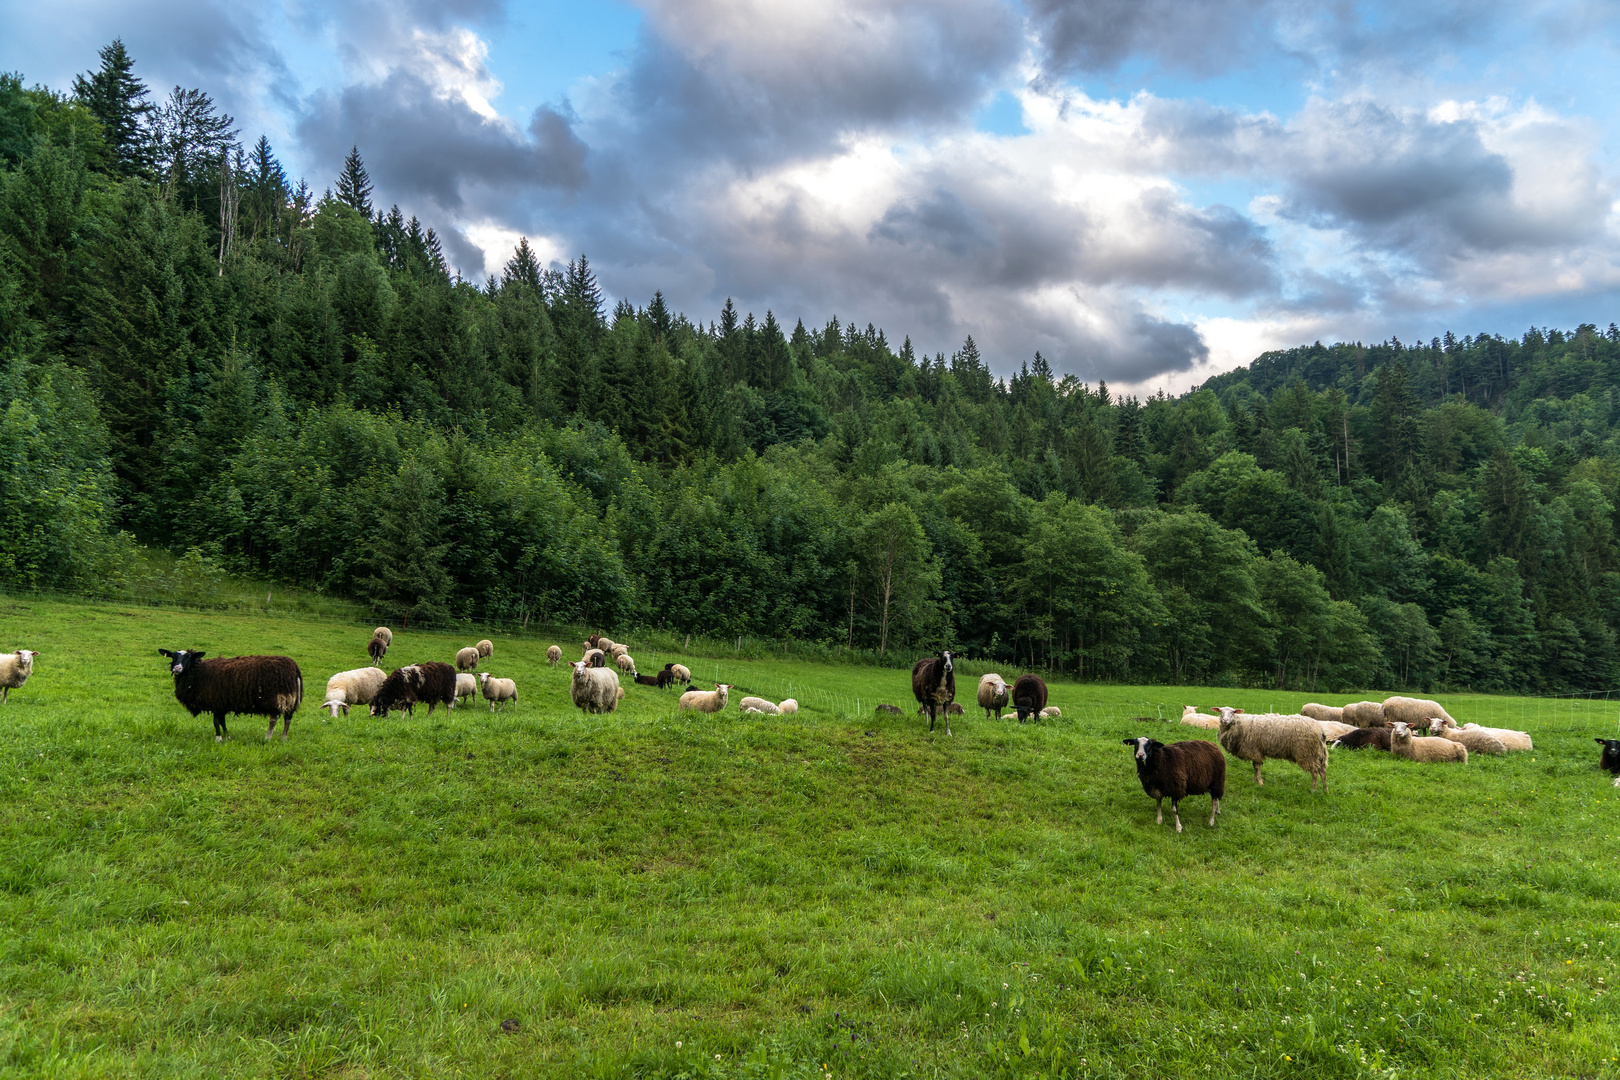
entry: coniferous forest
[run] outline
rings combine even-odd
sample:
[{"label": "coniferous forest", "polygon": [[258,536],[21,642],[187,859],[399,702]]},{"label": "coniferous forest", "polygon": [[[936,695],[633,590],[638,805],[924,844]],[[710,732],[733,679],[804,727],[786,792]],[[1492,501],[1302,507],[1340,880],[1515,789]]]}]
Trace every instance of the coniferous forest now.
[{"label": "coniferous forest", "polygon": [[214,566],[358,599],[387,621],[563,622],[786,638],[905,657],[944,644],[998,661],[1111,680],[1559,692],[1612,687],[1620,626],[1620,332],[1613,326],[1297,348],[1268,354],[1181,397],[1126,398],[1056,373],[1039,354],[999,379],[969,337],[952,355],[924,355],[873,326],[722,310],[700,318],[670,311],[661,295],[608,305],[585,256],[552,270],[522,242],[498,277],[468,282],[449,270],[435,233],[397,206],[379,207],[358,148],[323,192],[288,177],[264,137],[249,146],[206,92],[178,88],[160,100],[117,41],[65,92],[0,74],[0,577],[6,588],[94,591],[117,579],[142,544]]}]

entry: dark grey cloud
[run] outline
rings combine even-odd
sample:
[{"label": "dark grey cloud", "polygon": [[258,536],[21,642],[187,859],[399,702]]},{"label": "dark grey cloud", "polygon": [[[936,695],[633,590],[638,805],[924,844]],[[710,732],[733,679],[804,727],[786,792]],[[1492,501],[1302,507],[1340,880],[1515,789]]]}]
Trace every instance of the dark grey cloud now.
[{"label": "dark grey cloud", "polygon": [[1038,35],[1048,74],[1110,73],[1131,58],[1149,56],[1166,68],[1207,74],[1225,71],[1275,39],[1274,21],[1283,4],[1277,0],[1025,0],[1030,19]]}]

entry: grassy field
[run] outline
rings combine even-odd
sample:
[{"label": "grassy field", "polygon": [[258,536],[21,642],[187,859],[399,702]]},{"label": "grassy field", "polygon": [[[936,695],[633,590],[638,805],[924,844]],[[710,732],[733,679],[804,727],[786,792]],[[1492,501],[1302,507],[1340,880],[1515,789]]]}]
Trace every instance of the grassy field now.
[{"label": "grassy field", "polygon": [[[35,675],[0,711],[0,1076],[833,1076],[1620,1076],[1620,1020],[1607,987],[1620,977],[1619,792],[1597,768],[1593,735],[1615,736],[1613,706],[1469,697],[1443,699],[1456,717],[1528,726],[1536,752],[1427,768],[1368,752],[1335,754],[1325,797],[1291,764],[1271,763],[1262,789],[1236,764],[1218,828],[1205,828],[1208,800],[1190,800],[1184,835],[1154,824],[1122,737],[1198,734],[1132,719],[1196,703],[1293,710],[1306,698],[1261,691],[1053,685],[1063,721],[1023,725],[959,716],[949,738],[914,717],[875,719],[872,705],[910,697],[904,672],[778,660],[692,659],[695,675],[804,704],[796,718],[677,717],[673,695],[631,685],[621,713],[584,718],[568,702],[565,670],[544,665],[546,640],[499,638],[487,670],[519,681],[515,709],[330,720],[317,707],[330,672],[364,665],[365,630],[332,622],[0,599],[0,646],[41,649]],[[287,741],[264,742],[262,720],[236,717],[224,745],[177,704],[159,647],[291,654],[304,668],[308,697]],[[449,658],[465,636],[399,632],[388,662]],[[681,656],[633,648],[644,671]]]}]

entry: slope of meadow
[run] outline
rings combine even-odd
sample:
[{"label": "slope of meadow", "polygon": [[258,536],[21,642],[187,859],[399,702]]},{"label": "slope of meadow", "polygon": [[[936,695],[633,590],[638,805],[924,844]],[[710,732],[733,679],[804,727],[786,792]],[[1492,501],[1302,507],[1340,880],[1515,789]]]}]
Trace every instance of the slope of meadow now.
[{"label": "slope of meadow", "polygon": [[[330,720],[317,707],[328,673],[364,664],[364,627],[267,617],[0,599],[1,646],[41,649],[35,676],[0,712],[0,1076],[989,1076],[1620,1076],[1620,1024],[1606,988],[1620,978],[1615,823],[1620,794],[1596,768],[1593,738],[1616,730],[1608,706],[1448,697],[1458,718],[1529,725],[1536,752],[1429,769],[1369,753],[1335,753],[1325,797],[1289,764],[1272,763],[1260,789],[1237,762],[1218,828],[1205,828],[1208,800],[1190,800],[1184,835],[1156,825],[1121,738],[1140,732],[1197,736],[1131,719],[1192,702],[1295,709],[1305,699],[1259,691],[1053,685],[1063,721],[1023,725],[966,716],[932,736],[915,716],[875,719],[872,704],[909,698],[905,672],[779,660],[692,660],[695,674],[804,704],[796,718],[678,717],[671,694],[632,685],[620,714],[584,718],[568,704],[565,669],[545,666],[545,639],[498,638],[488,669],[520,683],[513,710]],[[263,742],[261,720],[237,717],[224,745],[178,706],[158,647],[292,654],[304,669],[308,693],[288,741]],[[388,663],[449,658],[462,637],[400,631]],[[680,656],[637,654],[644,671]]]}]

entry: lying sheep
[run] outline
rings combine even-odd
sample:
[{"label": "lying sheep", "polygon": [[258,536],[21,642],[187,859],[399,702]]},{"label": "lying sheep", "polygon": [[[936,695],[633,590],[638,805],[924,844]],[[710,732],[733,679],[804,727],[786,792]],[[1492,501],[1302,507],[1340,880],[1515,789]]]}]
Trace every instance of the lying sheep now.
[{"label": "lying sheep", "polygon": [[1354,728],[1348,733],[1334,740],[1333,747],[1348,750],[1356,750],[1370,748],[1385,752],[1390,751],[1390,729],[1385,726],[1375,728]]},{"label": "lying sheep", "polygon": [[1219,730],[1220,724],[1220,717],[1198,712],[1195,705],[1186,705],[1180,720],[1181,724],[1208,730]]},{"label": "lying sheep", "polygon": [[875,712],[882,714],[902,715],[902,710],[897,706],[890,704],[880,704],[875,707]]},{"label": "lying sheep", "polygon": [[1340,720],[1345,723],[1358,728],[1385,726],[1382,703],[1368,701],[1357,702],[1342,707]]},{"label": "lying sheep", "polygon": [[1221,707],[1219,742],[1233,756],[1253,763],[1256,783],[1264,785],[1261,770],[1267,756],[1292,761],[1311,775],[1313,792],[1319,779],[1325,793],[1328,757],[1326,740],[1318,723],[1302,716],[1239,716],[1233,708]]},{"label": "lying sheep", "polygon": [[636,671],[635,663],[632,657],[626,652],[620,652],[615,654],[615,664],[621,672],[632,674]]},{"label": "lying sheep", "polygon": [[717,684],[713,691],[690,690],[682,694],[678,703],[678,710],[688,710],[712,714],[723,710],[727,702],[727,695],[733,684]]},{"label": "lying sheep", "polygon": [[480,657],[477,647],[468,647],[459,650],[455,655],[455,666],[457,671],[469,671],[477,667]]},{"label": "lying sheep", "polygon": [[1620,739],[1606,739],[1594,737],[1595,741],[1602,745],[1603,749],[1600,755],[1599,767],[1615,775],[1614,786],[1620,787]]},{"label": "lying sheep", "polygon": [[1213,743],[1203,740],[1189,740],[1167,745],[1147,737],[1121,740],[1127,745],[1133,745],[1138,776],[1147,795],[1156,799],[1158,807],[1156,823],[1162,824],[1162,802],[1165,797],[1170,797],[1177,833],[1183,831],[1179,816],[1179,801],[1190,795],[1211,794],[1212,808],[1208,826],[1213,827],[1220,812],[1220,801],[1224,797],[1226,763],[1220,749]]},{"label": "lying sheep", "polygon": [[663,683],[660,678],[664,673],[661,672],[657,675],[651,675],[633,674],[633,680],[635,684],[662,688]]},{"label": "lying sheep", "polygon": [[1391,727],[1390,751],[1393,756],[1424,763],[1468,763],[1468,750],[1464,745],[1439,737],[1415,738],[1410,725],[1404,722],[1396,722]]},{"label": "lying sheep", "polygon": [[14,652],[0,655],[0,704],[4,704],[8,698],[10,689],[22,687],[32,673],[33,661],[39,654],[38,650],[19,649]]},{"label": "lying sheep", "polygon": [[502,711],[508,702],[516,703],[518,696],[515,680],[493,677],[487,671],[479,675],[478,681],[484,697],[490,702],[490,711],[495,713],[498,702]]},{"label": "lying sheep", "polygon": [[379,667],[369,667],[337,673],[330,677],[326,685],[325,699],[322,707],[330,710],[332,717],[336,717],[341,709],[342,715],[347,716],[351,705],[369,705],[387,677],[387,673]]},{"label": "lying sheep", "polygon": [[780,715],[780,710],[776,704],[768,700],[755,696],[743,697],[739,703],[739,708],[743,710],[754,709],[766,715]]},{"label": "lying sheep", "polygon": [[796,714],[799,710],[798,702],[794,699],[790,698],[784,700],[778,704],[778,709],[781,715],[789,715]]},{"label": "lying sheep", "polygon": [[977,704],[986,710],[986,719],[1000,719],[1002,710],[1007,707],[1010,699],[1010,687],[998,673],[987,673],[981,677],[977,692]]},{"label": "lying sheep", "polygon": [[459,673],[456,675],[455,698],[450,707],[454,707],[456,703],[465,701],[476,697],[479,689],[479,679],[471,674]]},{"label": "lying sheep", "polygon": [[1042,719],[1057,719],[1062,717],[1062,713],[1060,708],[1055,706],[1050,706],[1040,711],[1039,716]]},{"label": "lying sheep", "polygon": [[553,645],[547,649],[547,658],[550,666],[555,667],[559,663],[562,652],[559,646]]},{"label": "lying sheep", "polygon": [[1473,754],[1499,755],[1506,753],[1506,747],[1503,742],[1494,736],[1477,728],[1463,729],[1458,727],[1453,719],[1437,717],[1432,719],[1429,729],[1432,734],[1463,745]]},{"label": "lying sheep", "polygon": [[1452,719],[1437,701],[1396,696],[1385,698],[1381,706],[1385,724],[1404,722],[1410,726],[1417,727],[1425,724],[1431,718]]},{"label": "lying sheep", "polygon": [[1343,709],[1314,703],[1308,703],[1300,708],[1300,714],[1319,721],[1330,721],[1336,723],[1343,723]]},{"label": "lying sheep", "polygon": [[572,663],[570,692],[573,703],[585,713],[611,713],[615,711],[622,694],[617,673],[600,666],[593,666],[583,660]]},{"label": "lying sheep", "polygon": [[1484,727],[1475,723],[1463,724],[1460,730],[1466,731],[1474,730],[1483,732],[1496,738],[1508,751],[1528,751],[1533,750],[1533,742],[1528,733],[1511,729]]},{"label": "lying sheep", "polygon": [[1307,717],[1317,723],[1323,731],[1324,735],[1330,742],[1358,730],[1365,730],[1344,723]]}]

